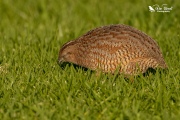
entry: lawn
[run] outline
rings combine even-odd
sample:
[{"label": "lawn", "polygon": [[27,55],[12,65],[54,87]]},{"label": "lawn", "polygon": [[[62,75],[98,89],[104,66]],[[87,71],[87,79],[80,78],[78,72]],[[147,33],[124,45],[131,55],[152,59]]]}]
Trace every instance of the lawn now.
[{"label": "lawn", "polygon": [[[15,0],[0,0],[0,120],[29,120],[48,120],[50,119],[61,120],[81,119],[86,120],[109,120],[113,119],[132,120],[146,120],[150,119],[157,120],[176,120],[180,119],[180,13],[179,15],[180,5],[178,0],[140,0],[106,0],[102,1],[94,0],[89,1],[85,0]],[[140,75],[134,78],[134,82],[130,82],[121,75],[101,74],[97,76],[96,71],[87,70],[70,64],[66,64],[61,68],[57,63],[58,53],[60,48],[63,44],[80,36],[90,30],[97,27],[111,24],[124,24],[132,26],[146,33],[158,42],[168,67],[168,71],[157,70],[155,74],[149,74],[149,76],[145,76]],[[167,4],[167,7],[173,7],[171,11],[167,12],[150,12],[148,6],[152,6],[156,4],[160,5]]]}]

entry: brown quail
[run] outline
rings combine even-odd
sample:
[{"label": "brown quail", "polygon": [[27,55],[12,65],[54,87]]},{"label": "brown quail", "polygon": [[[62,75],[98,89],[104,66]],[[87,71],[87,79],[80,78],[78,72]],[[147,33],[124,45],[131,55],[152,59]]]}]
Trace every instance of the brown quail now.
[{"label": "brown quail", "polygon": [[106,73],[113,73],[117,70],[122,73],[129,75],[136,75],[140,73],[145,73],[149,67],[154,69],[158,67],[163,68],[167,68],[167,67],[157,43],[150,37],[144,33],[132,27],[125,25],[108,25],[110,26],[105,26],[94,29],[88,32],[82,36],[72,41],[65,43],[62,47],[59,52],[59,57],[58,59],[59,63],[65,62],[69,62],[88,68],[92,70],[100,70]]}]

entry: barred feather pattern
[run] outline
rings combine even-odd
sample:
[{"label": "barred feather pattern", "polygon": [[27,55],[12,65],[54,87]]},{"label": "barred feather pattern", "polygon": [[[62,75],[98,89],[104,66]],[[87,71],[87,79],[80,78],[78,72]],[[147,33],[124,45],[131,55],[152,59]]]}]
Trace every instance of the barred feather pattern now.
[{"label": "barred feather pattern", "polygon": [[78,38],[63,45],[59,53],[59,62],[70,62],[90,69],[95,70],[100,70],[107,73],[107,72],[114,73],[118,69],[119,73],[129,74],[132,75],[140,73],[138,72],[144,73],[149,68],[154,68],[154,69],[158,67],[163,68],[168,68],[165,62],[162,54],[159,48],[157,43],[150,37],[144,33],[132,27],[125,25],[108,25],[110,26],[105,26],[94,29],[88,32],[82,36]]}]

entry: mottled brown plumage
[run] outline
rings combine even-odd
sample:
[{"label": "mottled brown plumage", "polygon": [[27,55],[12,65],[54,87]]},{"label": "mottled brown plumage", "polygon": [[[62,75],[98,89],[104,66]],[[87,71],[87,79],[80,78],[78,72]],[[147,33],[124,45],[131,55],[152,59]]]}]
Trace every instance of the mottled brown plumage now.
[{"label": "mottled brown plumage", "polygon": [[107,73],[107,72],[114,73],[118,69],[119,73],[122,73],[131,75],[135,75],[140,73],[144,73],[149,68],[158,68],[156,67],[164,68],[168,68],[164,60],[161,52],[156,42],[150,37],[144,33],[132,27],[124,25],[110,25],[108,26],[103,26],[90,31],[84,35],[72,41],[68,42],[61,47],[59,54],[59,63],[64,62],[70,62],[90,69],[95,70],[100,70]]}]

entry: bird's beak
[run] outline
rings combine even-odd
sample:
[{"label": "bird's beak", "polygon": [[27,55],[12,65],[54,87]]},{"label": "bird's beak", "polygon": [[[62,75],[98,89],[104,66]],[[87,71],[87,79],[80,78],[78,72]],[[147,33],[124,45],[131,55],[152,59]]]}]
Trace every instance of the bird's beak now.
[{"label": "bird's beak", "polygon": [[64,60],[59,58],[57,61],[57,62],[59,65],[63,63],[64,61]]}]

